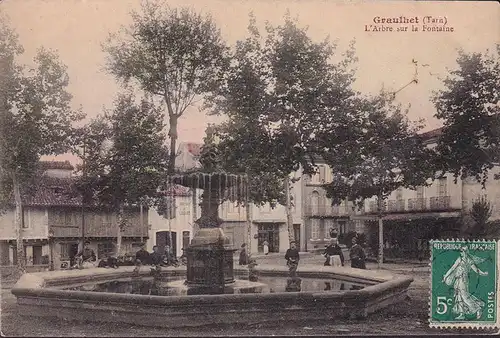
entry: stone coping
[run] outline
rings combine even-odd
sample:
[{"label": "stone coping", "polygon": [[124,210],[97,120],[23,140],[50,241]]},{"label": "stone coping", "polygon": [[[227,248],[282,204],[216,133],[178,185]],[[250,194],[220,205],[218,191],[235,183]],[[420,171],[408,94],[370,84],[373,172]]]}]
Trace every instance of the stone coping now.
[{"label": "stone coping", "polygon": [[[190,303],[195,299],[198,304],[226,302],[245,302],[262,299],[269,300],[273,298],[284,300],[289,299],[316,299],[327,298],[333,301],[337,298],[347,299],[368,299],[394,288],[407,288],[414,279],[409,277],[394,277],[385,271],[375,270],[364,270],[345,267],[336,267],[302,266],[297,271],[298,277],[307,278],[333,278],[346,281],[350,281],[369,285],[362,289],[324,292],[281,292],[266,294],[235,294],[184,296],[152,296],[132,294],[121,294],[98,292],[62,290],[53,287],[55,286],[93,283],[134,277],[134,267],[128,266],[116,269],[100,268],[30,273],[23,274],[11,291],[16,297],[24,296],[39,297],[60,297],[84,300],[122,302],[126,303],[159,304],[172,305],[186,303]],[[287,266],[272,265],[266,265],[256,269],[258,274],[265,275],[279,275],[286,278],[288,271]],[[162,273],[178,276],[185,274],[185,266],[164,268]],[[140,277],[150,276],[148,266],[141,268]],[[234,268],[235,275],[249,272],[247,268]]]},{"label": "stone coping", "polygon": [[[92,269],[29,273],[22,276],[11,291],[16,296],[21,315],[95,322],[120,322],[135,325],[157,326],[166,328],[200,326],[220,323],[245,325],[249,317],[256,322],[267,322],[303,320],[331,320],[338,317],[347,318],[365,318],[368,314],[404,299],[408,288],[413,279],[406,277],[394,277],[385,271],[362,270],[345,267],[311,266],[303,265],[298,268],[298,276],[302,278],[332,278],[369,285],[359,290],[317,291],[307,292],[245,293],[213,295],[167,296],[65,290],[61,288],[77,285],[134,278],[134,267],[121,267],[117,269],[96,268]],[[284,265],[263,265],[254,270],[262,276],[288,276],[288,270]],[[161,274],[181,276],[186,274],[186,266],[164,268]],[[246,276],[249,268],[234,266],[235,276]],[[150,267],[143,267],[139,273],[140,277],[150,277]]]}]

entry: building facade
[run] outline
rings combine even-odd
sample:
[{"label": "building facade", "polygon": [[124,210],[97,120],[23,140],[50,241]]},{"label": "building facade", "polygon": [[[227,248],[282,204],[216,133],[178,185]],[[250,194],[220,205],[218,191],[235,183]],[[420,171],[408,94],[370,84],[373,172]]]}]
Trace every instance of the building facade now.
[{"label": "building facade", "polygon": [[350,201],[345,200],[339,205],[333,205],[332,200],[327,197],[323,185],[332,181],[332,176],[331,170],[329,166],[317,159],[318,168],[317,173],[311,176],[305,174],[302,179],[304,207],[304,213],[305,235],[307,239],[304,243],[306,251],[314,251],[323,250],[330,240],[330,229],[335,229],[340,237],[352,231],[362,232],[364,228],[363,220],[353,218],[352,216],[362,214],[362,210],[360,210]]},{"label": "building facade", "polygon": [[158,246],[160,252],[164,252],[167,245],[177,257],[182,255],[182,249],[187,248],[193,236],[194,226],[194,222],[197,218],[199,213],[194,206],[196,205],[195,199],[199,193],[197,194],[191,189],[182,186],[176,185],[171,190],[166,192],[166,197],[171,201],[173,208],[168,214],[160,214],[157,208],[150,208],[148,213],[149,235],[147,243],[147,249],[151,252],[154,245]]},{"label": "building facade", "polygon": [[[269,244],[269,252],[285,252],[290,246],[288,225],[287,224],[286,207],[282,205],[278,204],[273,208],[268,202],[262,206],[258,207],[252,204],[251,207],[251,227],[250,231],[251,249],[252,253],[263,253],[263,243],[267,241]],[[290,175],[291,180],[297,178],[298,180],[292,183],[290,188],[290,196],[292,207],[293,230],[298,249],[304,252],[306,245],[305,229],[303,225],[303,201],[302,186],[303,174],[299,171]]]},{"label": "building facade", "polygon": [[[115,251],[116,240],[118,233],[118,226],[116,214],[111,211],[88,206],[82,207],[81,198],[74,190],[72,172],[75,168],[68,162],[51,162],[42,162],[43,169],[34,193],[29,196],[23,196],[22,235],[27,266],[38,266],[42,268],[49,268],[60,269],[68,266],[82,245],[82,238],[90,242],[90,246],[95,252],[98,259],[104,258],[106,254]],[[125,216],[127,225],[122,232],[122,253],[134,252],[141,241],[147,238],[147,209],[142,213],[143,217],[142,222],[140,208],[126,208]],[[0,248],[2,265],[14,265],[17,261],[15,215],[15,210],[13,206],[0,216]]]},{"label": "building facade", "polygon": [[[433,181],[429,181],[427,186],[418,187],[414,190],[399,188],[388,197],[383,206],[384,236],[384,257],[389,258],[427,259],[429,254],[428,241],[432,239],[456,238],[460,236],[463,221],[467,216],[473,203],[481,197],[486,197],[492,206],[492,215],[490,220],[500,219],[500,181],[494,179],[494,174],[500,172],[498,165],[490,173],[485,189],[474,179],[456,179],[450,174],[446,174],[442,177]],[[378,243],[377,202],[375,197],[365,201],[363,214],[350,217],[364,222],[363,233],[368,234],[369,250],[373,256],[377,256]],[[440,128],[421,135],[426,139],[428,147],[434,147],[441,132]]]}]

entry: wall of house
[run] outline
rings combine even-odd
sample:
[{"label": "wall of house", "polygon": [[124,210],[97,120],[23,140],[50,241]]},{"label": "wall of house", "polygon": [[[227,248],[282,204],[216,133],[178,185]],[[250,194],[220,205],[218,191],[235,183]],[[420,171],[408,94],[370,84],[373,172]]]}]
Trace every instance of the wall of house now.
[{"label": "wall of house", "polygon": [[[75,239],[71,240],[69,239],[59,239],[55,238],[46,248],[47,253],[50,253],[50,246],[52,246],[52,251],[54,266],[55,270],[61,270],[61,263],[69,261],[69,257],[67,257],[66,253],[62,254],[65,251],[64,246],[71,244],[77,244],[80,249],[81,247],[81,239]],[[111,248],[111,252],[115,252],[116,248],[116,238],[106,238],[100,239],[91,238],[87,239],[90,243],[89,248],[95,251],[97,262],[106,257],[103,255],[99,256],[99,244],[104,244]],[[138,249],[134,244],[139,244],[136,240],[127,238],[122,239],[122,250],[123,254],[134,254]]]},{"label": "wall of house", "polygon": [[[47,217],[47,213],[46,209],[29,207],[24,207],[24,218],[23,239],[42,239],[48,237]],[[0,215],[0,240],[16,239],[15,210],[11,209]]]},{"label": "wall of house", "polygon": [[182,255],[183,239],[183,232],[186,231],[190,233],[190,240],[193,236],[193,224],[195,220],[193,206],[193,200],[192,196],[183,196],[181,197],[176,197],[176,207],[175,218],[167,219],[158,213],[155,208],[150,208],[148,215],[148,223],[150,226],[148,233],[149,233],[149,238],[147,242],[147,250],[151,251],[154,245],[156,245],[156,232],[171,231],[176,233],[176,238],[177,254]]},{"label": "wall of house", "polygon": [[491,221],[500,219],[500,180],[495,180],[494,177],[495,174],[500,174],[500,166],[496,166],[489,174],[488,179],[484,188],[474,179],[467,179],[464,184],[463,193],[464,210],[469,211],[476,200],[483,196],[490,202],[492,209],[492,214],[490,218]]},{"label": "wall of house", "polygon": [[[54,237],[78,237],[82,235],[81,227],[82,221],[81,209],[75,208],[67,208],[55,207],[48,210],[48,223],[52,231]],[[118,230],[117,216],[115,213],[96,210],[87,210],[84,215],[85,221],[85,237],[116,237]],[[148,219],[146,207],[143,212],[143,223],[141,229],[140,212],[135,209],[132,211],[126,211],[125,216],[127,221],[127,225],[122,233],[123,237],[147,237]]]},{"label": "wall of house", "polygon": [[70,178],[72,174],[72,171],[67,169],[48,169],[45,171],[45,175],[52,177],[59,178]]}]

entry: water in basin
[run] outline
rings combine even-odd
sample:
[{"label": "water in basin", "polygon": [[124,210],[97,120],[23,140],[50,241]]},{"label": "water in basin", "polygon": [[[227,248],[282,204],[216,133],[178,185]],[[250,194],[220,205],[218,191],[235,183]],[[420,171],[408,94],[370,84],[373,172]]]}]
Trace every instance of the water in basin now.
[{"label": "water in basin", "polygon": [[[93,284],[88,284],[64,288],[68,290],[119,293],[148,295],[171,296],[211,294],[255,293],[266,293],[285,292],[287,284],[287,277],[279,277],[261,276],[257,282],[249,282],[248,280],[238,279],[233,283],[225,286],[224,290],[218,290],[188,286],[184,285],[184,277],[163,279],[159,282],[150,277],[146,278],[129,278]],[[301,288],[300,292],[332,292],[346,290],[357,290],[362,289],[365,285],[361,284],[332,279],[301,278]]]}]

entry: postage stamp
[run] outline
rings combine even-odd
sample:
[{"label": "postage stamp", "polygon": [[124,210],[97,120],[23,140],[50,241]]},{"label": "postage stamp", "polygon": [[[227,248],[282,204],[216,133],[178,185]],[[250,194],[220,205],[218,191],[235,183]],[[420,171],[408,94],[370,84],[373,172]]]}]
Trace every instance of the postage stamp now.
[{"label": "postage stamp", "polygon": [[498,279],[499,261],[499,241],[436,240],[431,242],[431,281],[430,304],[430,326],[440,328],[500,328],[498,305],[499,285]]}]

